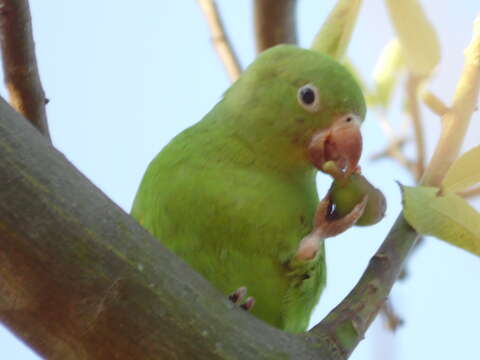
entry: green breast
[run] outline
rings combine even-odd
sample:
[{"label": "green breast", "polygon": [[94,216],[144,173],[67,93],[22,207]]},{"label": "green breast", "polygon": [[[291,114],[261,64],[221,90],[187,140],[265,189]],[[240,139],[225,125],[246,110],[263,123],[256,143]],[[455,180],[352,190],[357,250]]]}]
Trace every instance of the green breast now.
[{"label": "green breast", "polygon": [[232,137],[226,144],[195,139],[205,139],[190,129],[178,136],[152,161],[145,175],[135,200],[132,215],[156,237],[226,294],[230,293],[242,286],[247,286],[249,295],[256,298],[253,314],[279,328],[296,332],[305,330],[312,308],[317,302],[325,281],[323,252],[313,261],[292,266],[290,262],[301,239],[311,231],[313,215],[318,201],[313,173],[289,174],[262,167],[256,166],[256,156]]}]

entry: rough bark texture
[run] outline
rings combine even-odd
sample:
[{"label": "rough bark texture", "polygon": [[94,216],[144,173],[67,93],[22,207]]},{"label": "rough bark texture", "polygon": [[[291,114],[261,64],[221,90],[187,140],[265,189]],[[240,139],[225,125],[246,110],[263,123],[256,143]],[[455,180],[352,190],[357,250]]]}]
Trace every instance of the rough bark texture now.
[{"label": "rough bark texture", "polygon": [[255,31],[256,35],[257,53],[279,44],[284,43],[297,44],[296,19],[296,0],[255,0]]},{"label": "rough bark texture", "polygon": [[85,178],[28,123],[4,101],[0,100],[0,320],[40,354],[50,359],[336,359],[328,344],[312,343],[299,336],[291,335],[275,329],[234,307],[205,280],[169,252]]},{"label": "rough bark texture", "polygon": [[28,0],[0,0],[0,29],[1,33],[0,40],[5,82],[9,95],[9,99],[12,106],[29,120],[42,133],[50,140],[45,105],[47,101],[41,83],[36,58]]},{"label": "rough bark texture", "polygon": [[311,334],[317,334],[334,345],[342,358],[348,358],[358,344],[364,337],[367,330],[384,304],[393,285],[398,278],[403,268],[404,263],[410,251],[414,247],[419,236],[415,231],[405,220],[401,213],[381,246],[371,259],[367,268],[356,285],[344,300],[323,319],[316,327],[311,330]]}]

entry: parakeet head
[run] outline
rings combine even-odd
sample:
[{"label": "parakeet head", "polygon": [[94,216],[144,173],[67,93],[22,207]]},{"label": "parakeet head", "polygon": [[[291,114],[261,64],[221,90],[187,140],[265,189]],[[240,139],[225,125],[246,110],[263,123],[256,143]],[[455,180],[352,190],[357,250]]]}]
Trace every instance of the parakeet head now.
[{"label": "parakeet head", "polygon": [[313,166],[320,170],[324,171],[323,165],[328,161],[332,161],[347,175],[351,174],[357,167],[362,148],[362,140],[360,126],[365,116],[366,110],[365,101],[359,86],[346,68],[331,58],[320,53],[290,45],[279,45],[264,52],[249,66],[241,77],[225,94],[224,102],[239,109],[240,113],[235,118],[238,134],[258,152],[272,156],[283,157],[285,162],[298,163],[304,166]]}]

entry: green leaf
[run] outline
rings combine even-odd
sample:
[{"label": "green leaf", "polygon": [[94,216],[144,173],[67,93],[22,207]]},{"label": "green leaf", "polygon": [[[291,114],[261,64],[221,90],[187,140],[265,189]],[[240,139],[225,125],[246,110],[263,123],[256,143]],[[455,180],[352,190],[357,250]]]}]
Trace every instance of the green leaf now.
[{"label": "green leaf", "polygon": [[415,0],[386,0],[390,15],[404,54],[407,65],[414,74],[422,76],[428,76],[440,61],[440,48],[439,41],[434,28],[428,20],[420,4]]},{"label": "green leaf", "polygon": [[348,46],[362,2],[362,0],[338,0],[337,4],[329,15],[319,32],[316,36],[312,45],[312,50],[316,50],[328,55],[338,60],[342,59]]},{"label": "green leaf", "polygon": [[380,55],[374,70],[374,79],[376,87],[376,97],[379,105],[385,108],[387,108],[390,102],[393,89],[394,89],[400,74],[405,65],[400,44],[397,38],[387,44]]},{"label": "green leaf", "polygon": [[447,193],[444,195],[439,195],[440,189],[433,187],[426,187],[419,186],[415,187],[402,187],[403,196],[404,216],[408,223],[418,232],[425,235],[431,235],[470,252],[480,257],[480,214],[462,198],[453,193]]},{"label": "green leaf", "polygon": [[454,162],[447,172],[441,184],[443,192],[457,192],[468,188],[480,182],[480,146],[476,146],[464,154]]}]

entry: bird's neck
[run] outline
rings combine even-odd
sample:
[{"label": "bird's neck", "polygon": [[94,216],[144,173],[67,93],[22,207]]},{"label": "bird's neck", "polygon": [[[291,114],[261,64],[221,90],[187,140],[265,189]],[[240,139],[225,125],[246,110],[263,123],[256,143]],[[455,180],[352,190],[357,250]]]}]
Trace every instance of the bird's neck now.
[{"label": "bird's neck", "polygon": [[[260,170],[272,171],[288,176],[309,178],[315,175],[316,171],[308,159],[305,146],[301,139],[297,139],[290,134],[275,133],[273,127],[269,126],[270,121],[262,119],[256,123],[251,117],[263,116],[249,111],[239,111],[221,108],[230,105],[222,102],[216,105],[218,111],[209,114],[198,124],[208,129],[215,138],[211,156],[220,158],[230,157],[230,161],[239,165],[254,166]],[[228,117],[216,115],[228,112]],[[271,121],[278,121],[278,119],[272,119]]]}]

